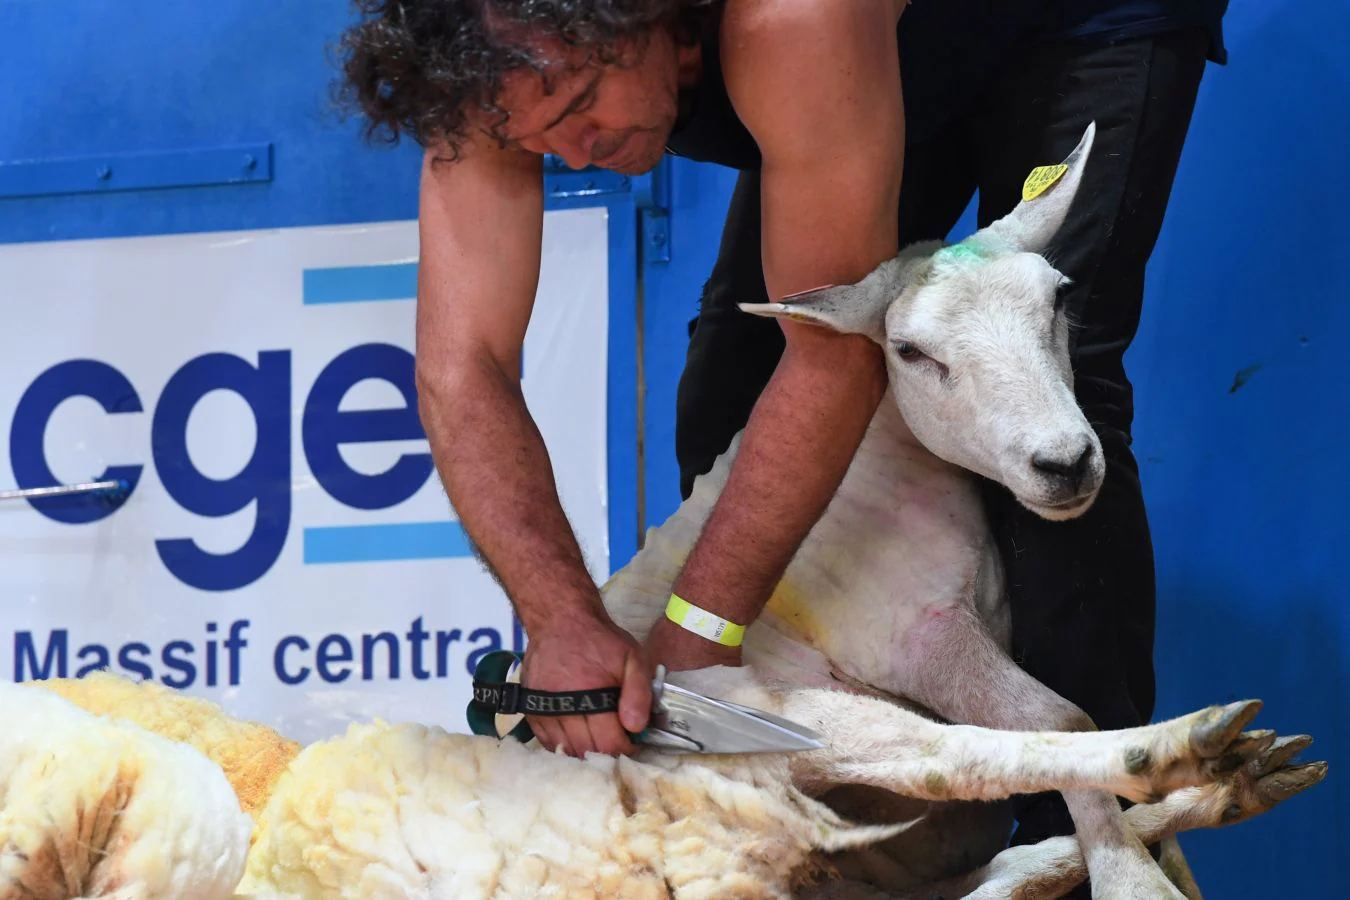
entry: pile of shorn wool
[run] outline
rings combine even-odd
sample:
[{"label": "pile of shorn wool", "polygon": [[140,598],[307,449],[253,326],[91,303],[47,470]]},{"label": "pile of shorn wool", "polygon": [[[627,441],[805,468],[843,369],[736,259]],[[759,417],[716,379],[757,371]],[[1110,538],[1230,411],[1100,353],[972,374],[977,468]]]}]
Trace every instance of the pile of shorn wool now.
[{"label": "pile of shorn wool", "polygon": [[815,853],[868,843],[895,833],[893,828],[850,828],[825,807],[796,792],[775,762],[747,759],[716,766],[682,764],[676,759],[572,758],[519,744],[413,724],[353,723],[344,734],[303,748],[262,726],[232,719],[214,704],[149,683],[97,672],[87,677],[0,685],[0,899],[226,900],[231,897],[380,898],[419,900],[537,897],[708,900],[790,897],[793,885],[811,873]]}]

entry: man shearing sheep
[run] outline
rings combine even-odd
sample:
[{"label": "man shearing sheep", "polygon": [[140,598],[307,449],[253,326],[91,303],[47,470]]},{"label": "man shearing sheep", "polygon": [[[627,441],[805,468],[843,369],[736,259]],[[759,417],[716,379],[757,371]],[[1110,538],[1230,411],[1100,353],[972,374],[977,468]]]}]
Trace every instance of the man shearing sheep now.
[{"label": "man shearing sheep", "polygon": [[[1065,157],[1092,119],[1098,124],[1094,158],[1053,260],[1073,280],[1063,298],[1076,329],[1073,357],[1078,400],[1102,439],[1109,474],[1094,508],[1074,522],[1048,523],[991,485],[985,503],[1007,567],[1016,658],[1029,672],[1084,710],[1101,729],[1134,726],[1151,718],[1154,700],[1152,657],[1155,596],[1150,534],[1130,442],[1133,398],[1122,360],[1140,318],[1145,267],[1159,231],[1205,64],[1226,61],[1220,25],[1228,0],[387,0],[362,0],[367,17],[344,37],[346,76],[373,128],[411,135],[425,150],[421,187],[417,373],[422,416],[440,476],[468,534],[507,592],[530,638],[521,681],[535,689],[565,691],[623,685],[619,714],[531,720],[541,743],[573,753],[632,751],[626,734],[646,724],[654,664],[682,670],[741,661],[735,638],[713,640],[676,623],[685,609],[703,610],[733,636],[759,616],[785,566],[839,485],[887,384],[882,355],[868,339],[741,314],[736,306],[859,279],[910,242],[945,237],[978,189],[980,226],[1012,210],[1029,170]],[[678,397],[677,448],[684,494],[743,427],[747,430],[728,484],[677,582],[672,607],[642,647],[608,620],[557,497],[546,451],[521,395],[518,361],[537,285],[543,209],[542,156],[636,175],[651,170],[668,152],[741,170],[692,336]],[[1061,800],[1054,794],[1028,799],[1019,816],[1018,844],[1073,830]]]}]

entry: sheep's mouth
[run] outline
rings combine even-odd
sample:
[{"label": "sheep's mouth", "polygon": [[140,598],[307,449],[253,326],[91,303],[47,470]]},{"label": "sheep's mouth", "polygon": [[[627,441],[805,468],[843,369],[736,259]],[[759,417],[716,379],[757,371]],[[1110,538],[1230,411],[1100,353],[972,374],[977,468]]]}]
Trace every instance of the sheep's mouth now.
[{"label": "sheep's mouth", "polygon": [[1031,511],[1048,520],[1065,520],[1075,518],[1085,512],[1094,503],[1096,496],[1095,490],[1087,493],[1054,503],[1041,502],[1023,498],[1021,502]]}]

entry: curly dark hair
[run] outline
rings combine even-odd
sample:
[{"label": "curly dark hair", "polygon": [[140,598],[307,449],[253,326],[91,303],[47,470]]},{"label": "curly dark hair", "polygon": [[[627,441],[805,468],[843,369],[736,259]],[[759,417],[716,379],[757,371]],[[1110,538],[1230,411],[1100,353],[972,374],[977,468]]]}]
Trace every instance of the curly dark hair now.
[{"label": "curly dark hair", "polygon": [[528,34],[554,38],[586,50],[586,59],[601,64],[615,64],[623,46],[641,48],[655,27],[669,26],[678,42],[692,43],[717,0],[353,0],[364,18],[343,33],[338,46],[344,78],[338,93],[348,106],[356,106],[366,119],[365,136],[372,140],[381,135],[395,145],[405,133],[423,147],[442,143],[451,157],[456,156],[468,130],[468,115],[474,108],[487,113],[495,123],[488,128],[498,139],[508,114],[496,104],[504,74],[525,66],[542,72],[543,61],[506,35]]}]

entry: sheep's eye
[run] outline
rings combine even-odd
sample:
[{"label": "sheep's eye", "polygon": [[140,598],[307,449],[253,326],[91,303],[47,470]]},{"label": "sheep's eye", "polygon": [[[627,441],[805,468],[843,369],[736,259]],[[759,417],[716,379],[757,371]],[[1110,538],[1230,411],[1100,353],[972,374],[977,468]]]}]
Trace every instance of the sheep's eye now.
[{"label": "sheep's eye", "polygon": [[1063,310],[1066,300],[1068,291],[1072,283],[1069,279],[1063,279],[1056,287],[1054,302],[1054,311],[1059,312]]},{"label": "sheep's eye", "polygon": [[898,355],[905,360],[914,360],[920,358],[923,354],[910,342],[902,340],[895,342],[895,348]]}]

